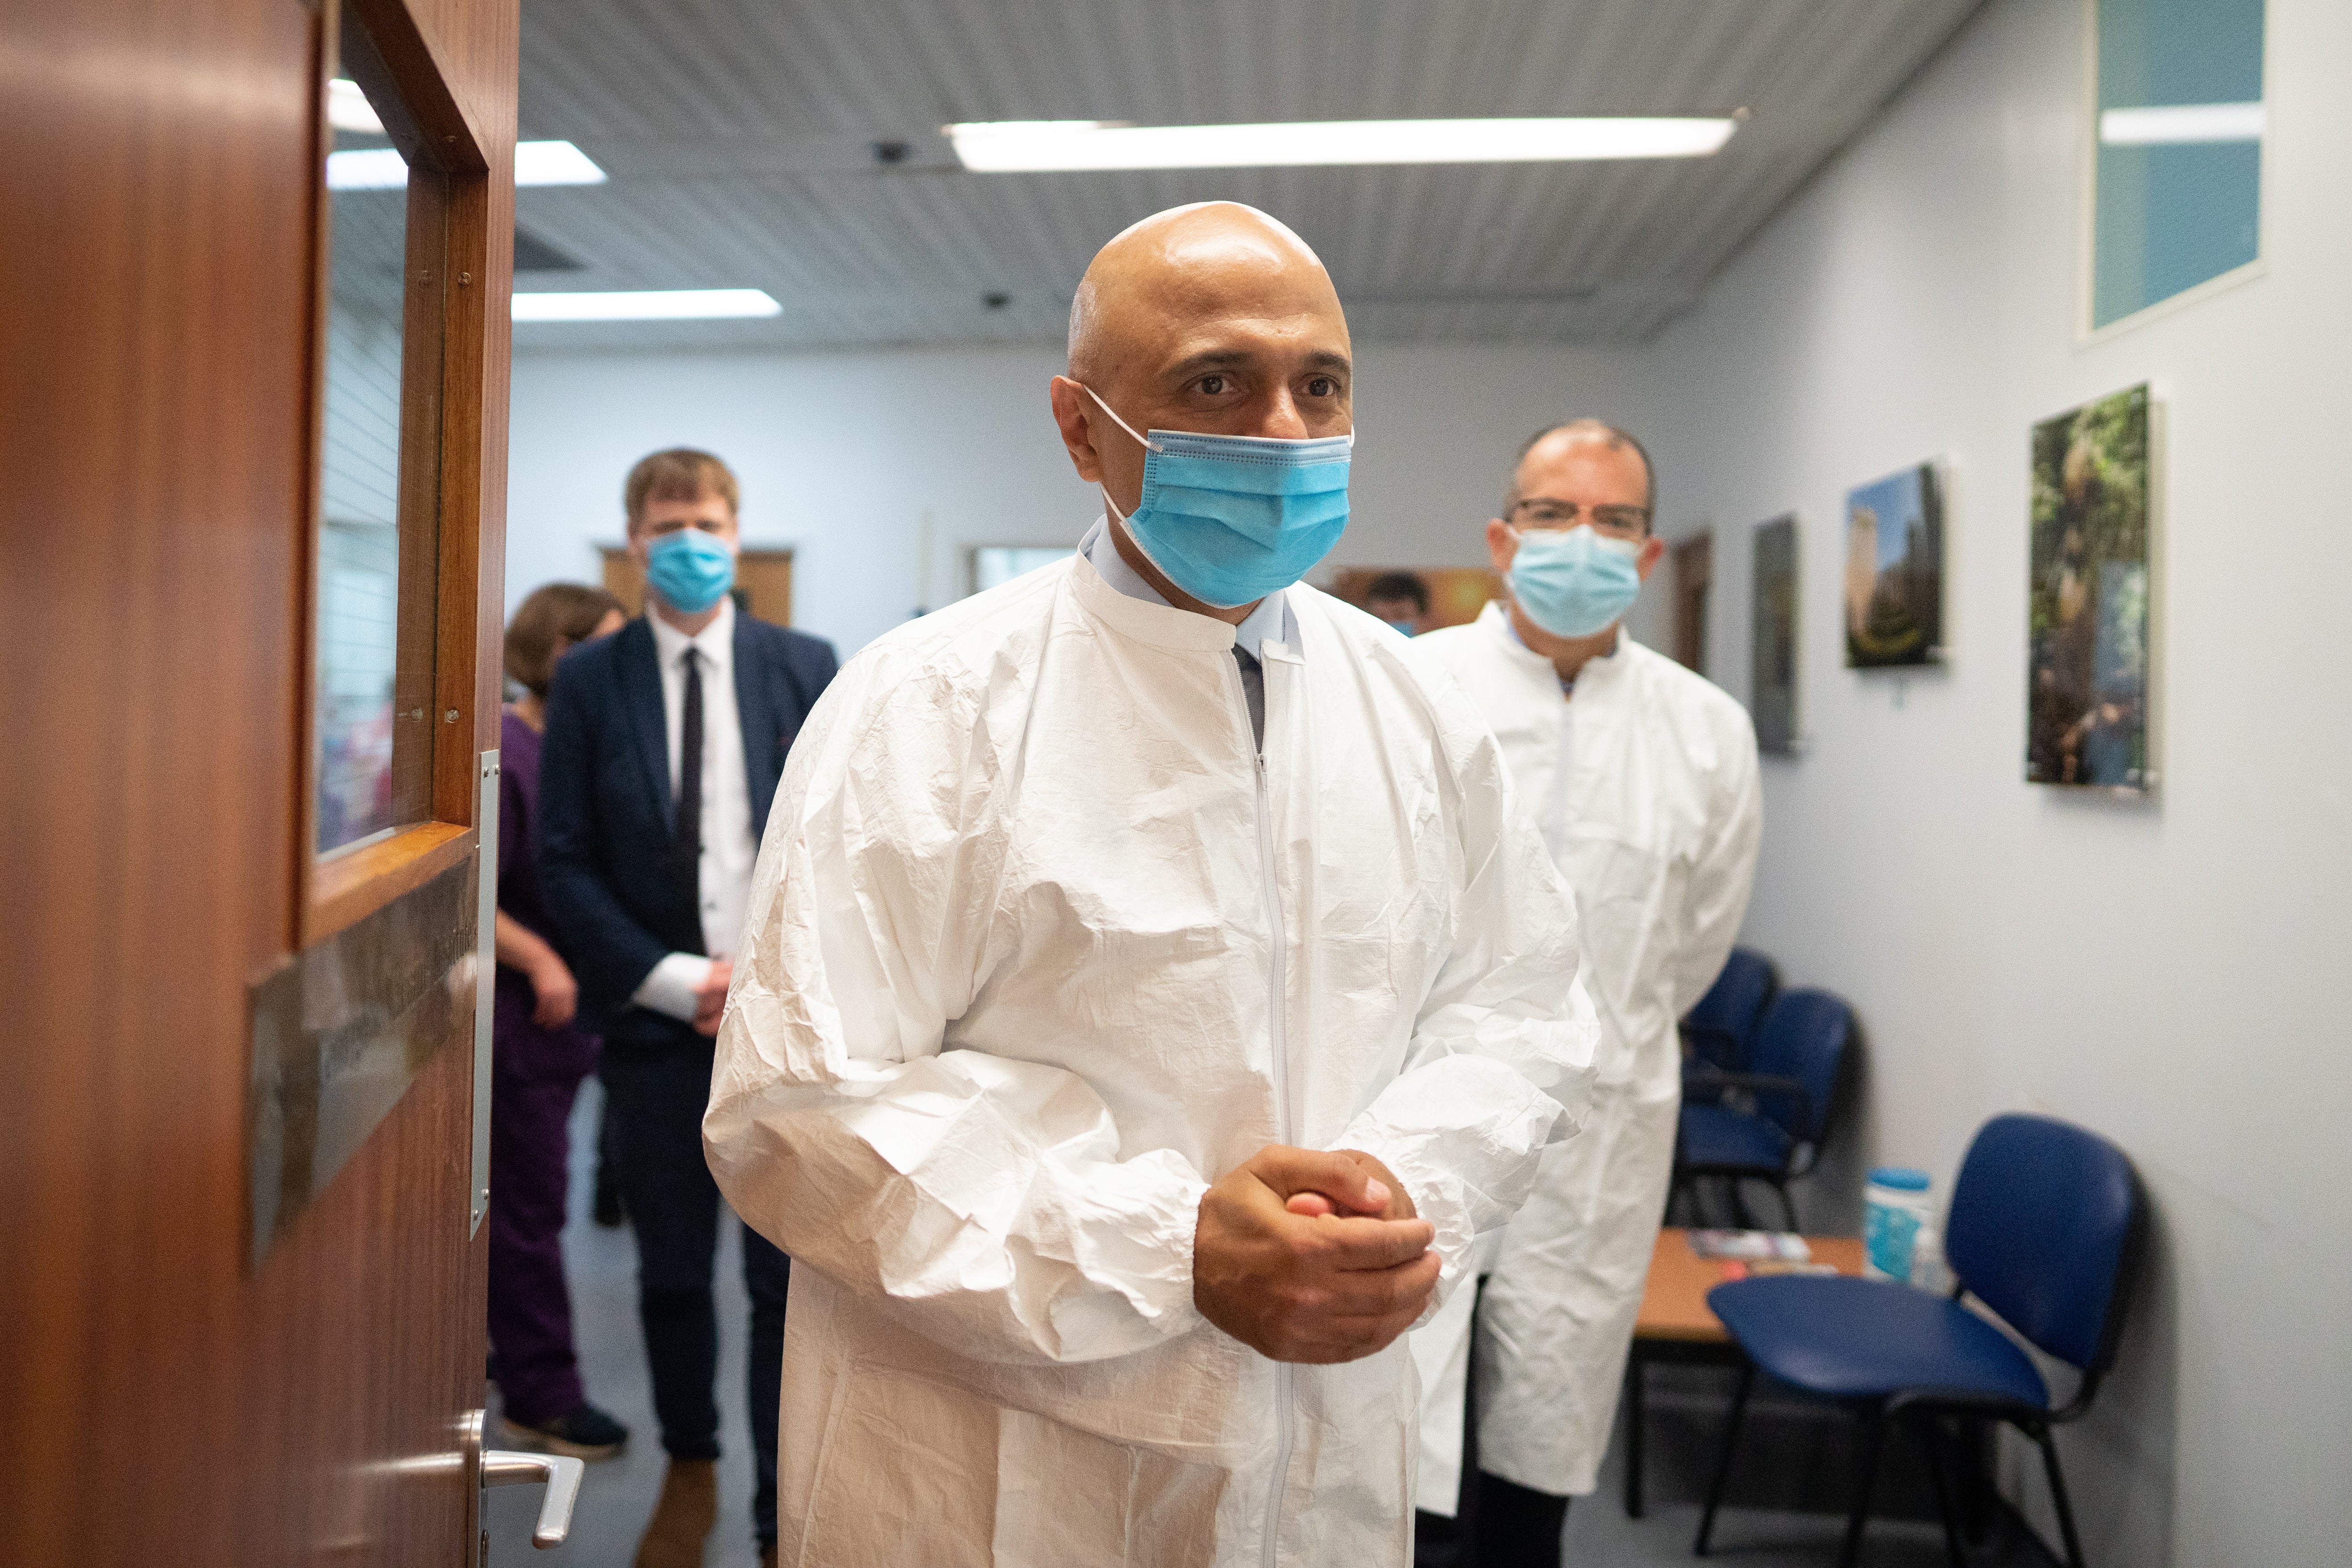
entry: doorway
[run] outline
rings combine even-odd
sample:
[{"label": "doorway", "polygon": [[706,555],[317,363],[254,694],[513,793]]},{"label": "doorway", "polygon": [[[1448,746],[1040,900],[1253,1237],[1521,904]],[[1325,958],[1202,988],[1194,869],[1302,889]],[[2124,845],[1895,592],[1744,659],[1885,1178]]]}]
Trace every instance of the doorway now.
[{"label": "doorway", "polygon": [[1706,675],[1707,616],[1712,573],[1712,532],[1704,532],[1672,547],[1674,625],[1673,658],[1695,673]]}]

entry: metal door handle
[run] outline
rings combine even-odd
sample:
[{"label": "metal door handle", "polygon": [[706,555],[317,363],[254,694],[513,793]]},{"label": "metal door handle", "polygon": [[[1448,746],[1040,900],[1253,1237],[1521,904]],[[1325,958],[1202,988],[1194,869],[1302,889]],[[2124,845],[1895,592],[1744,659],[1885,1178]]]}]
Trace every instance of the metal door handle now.
[{"label": "metal door handle", "polygon": [[532,1540],[534,1547],[548,1550],[565,1542],[584,1472],[584,1464],[580,1458],[520,1451],[484,1450],[481,1456],[481,1483],[485,1488],[543,1482],[546,1488]]}]

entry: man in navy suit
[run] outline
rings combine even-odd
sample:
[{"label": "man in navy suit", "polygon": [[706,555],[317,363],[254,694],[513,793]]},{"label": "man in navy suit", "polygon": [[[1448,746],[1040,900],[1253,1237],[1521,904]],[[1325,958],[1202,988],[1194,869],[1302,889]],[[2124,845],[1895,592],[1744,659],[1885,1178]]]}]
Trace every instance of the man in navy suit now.
[{"label": "man in navy suit", "polygon": [[[713,1274],[721,1205],[700,1143],[717,1026],[724,1005],[761,836],[793,738],[838,666],[830,643],[739,615],[730,596],[739,547],[737,480],[715,456],[685,448],[656,452],[635,465],[625,486],[629,550],[647,576],[647,614],[608,638],[583,646],[561,661],[549,699],[541,784],[540,853],[545,900],[573,955],[583,1018],[605,1039],[602,1068],[621,1194],[638,1239],[640,1315],[668,1472],[635,1559],[637,1568],[695,1568],[715,1519],[718,1430]],[[766,1562],[775,1542],[776,1436],[789,1259],[748,1228],[743,1234],[744,1276],[751,1304],[749,1401],[755,1451],[754,1527]]]}]

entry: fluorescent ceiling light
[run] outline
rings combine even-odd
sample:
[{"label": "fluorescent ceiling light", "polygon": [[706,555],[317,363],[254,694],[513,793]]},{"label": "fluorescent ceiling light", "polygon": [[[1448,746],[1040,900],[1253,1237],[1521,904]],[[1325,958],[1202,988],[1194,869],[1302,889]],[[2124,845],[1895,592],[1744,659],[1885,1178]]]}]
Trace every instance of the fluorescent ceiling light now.
[{"label": "fluorescent ceiling light", "polygon": [[330,191],[400,189],[406,185],[408,174],[407,162],[395,147],[346,150],[329,153],[325,179]]},{"label": "fluorescent ceiling light", "polygon": [[335,79],[329,82],[327,108],[329,123],[332,129],[383,135],[383,128],[381,120],[356,82],[348,79]]},{"label": "fluorescent ceiling light", "polygon": [[518,185],[542,185],[589,184],[605,183],[606,174],[568,140],[518,142],[515,150],[515,181]]},{"label": "fluorescent ceiling light", "polygon": [[1601,118],[1416,120],[1139,127],[1087,121],[974,122],[944,128],[964,166],[969,170],[992,172],[1552,161],[1700,156],[1716,153],[1738,129],[1735,119],[1723,118],[1622,117]]},{"label": "fluorescent ceiling light", "polygon": [[[515,176],[518,186],[599,184],[607,180],[605,173],[569,141],[519,142],[515,149]],[[371,148],[330,153],[327,162],[327,186],[331,190],[394,189],[404,187],[407,181],[407,163],[396,148]]]},{"label": "fluorescent ceiling light", "polygon": [[2099,140],[2106,145],[2158,145],[2253,142],[2263,140],[2267,126],[2264,103],[2250,102],[2108,109],[2100,114]]},{"label": "fluorescent ceiling light", "polygon": [[780,303],[757,288],[673,290],[519,292],[512,296],[511,317],[516,321],[562,321],[771,317],[782,313]]}]

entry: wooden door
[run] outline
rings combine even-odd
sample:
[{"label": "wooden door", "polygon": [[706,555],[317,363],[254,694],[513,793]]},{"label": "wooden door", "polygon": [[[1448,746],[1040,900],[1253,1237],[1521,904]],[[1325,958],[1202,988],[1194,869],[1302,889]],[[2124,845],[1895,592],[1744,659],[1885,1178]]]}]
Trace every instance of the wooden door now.
[{"label": "wooden door", "polygon": [[[462,1563],[478,1538],[467,1415],[482,1404],[484,1238],[476,1226],[475,1088],[482,779],[495,762],[517,39],[516,0],[1,0],[0,478],[0,1560],[15,1568]],[[347,319],[337,264],[367,262],[388,312],[372,326],[381,471],[362,502],[341,495],[329,425],[353,417],[330,383]],[[385,233],[337,232],[325,183],[331,79],[357,79],[409,173],[374,209]],[[321,643],[320,626],[384,665],[372,697],[365,659]]]},{"label": "wooden door", "polygon": [[1712,571],[1711,533],[1702,533],[1672,548],[1675,658],[1695,672],[1705,675],[1706,659],[1706,625]]}]

